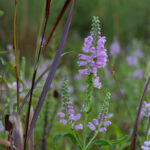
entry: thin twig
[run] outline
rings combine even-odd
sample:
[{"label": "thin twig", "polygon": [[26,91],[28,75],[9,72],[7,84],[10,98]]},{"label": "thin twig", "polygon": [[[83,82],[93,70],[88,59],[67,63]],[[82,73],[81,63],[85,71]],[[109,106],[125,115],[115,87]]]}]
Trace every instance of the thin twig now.
[{"label": "thin twig", "polygon": [[144,100],[144,98],[146,94],[150,80],[150,75],[147,80],[143,89],[142,95],[140,100],[140,104],[139,105],[137,114],[136,119],[134,125],[134,127],[132,135],[131,150],[135,150],[136,141],[137,135],[138,125],[141,112],[142,107]]},{"label": "thin twig", "polygon": [[15,56],[15,67],[14,68],[16,77],[17,87],[17,111],[19,108],[19,74],[18,59],[17,51],[16,42],[16,22],[17,8],[17,0],[15,0],[14,16],[13,29],[13,48]]}]

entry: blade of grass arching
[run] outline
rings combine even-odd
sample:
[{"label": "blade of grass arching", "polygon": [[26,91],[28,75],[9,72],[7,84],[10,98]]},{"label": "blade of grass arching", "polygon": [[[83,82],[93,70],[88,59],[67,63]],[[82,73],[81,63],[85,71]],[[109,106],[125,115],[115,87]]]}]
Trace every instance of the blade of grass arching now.
[{"label": "blade of grass arching", "polygon": [[18,57],[16,43],[16,22],[17,8],[17,0],[15,0],[14,16],[13,27],[13,48],[15,56],[15,69],[14,67],[16,77],[17,85],[17,111],[19,107],[19,72],[18,65],[19,67],[18,62]]},{"label": "blade of grass arching", "polygon": [[137,135],[138,125],[141,112],[142,107],[144,100],[144,98],[146,94],[150,80],[150,76],[149,76],[144,86],[142,94],[140,100],[140,104],[139,105],[137,114],[136,119],[134,125],[133,133],[132,134],[131,149],[131,150],[135,150],[136,141]]},{"label": "blade of grass arching", "polygon": [[71,22],[74,8],[75,4],[75,0],[73,0],[73,1],[70,12],[68,17],[67,22],[65,26],[63,34],[58,48],[56,52],[56,53],[52,66],[45,83],[40,97],[34,113],[33,118],[31,123],[30,128],[27,135],[27,141],[28,141],[34,128],[35,124],[37,119],[42,106],[48,91],[53,79],[57,68],[60,60],[62,51],[63,51],[64,45],[66,41],[67,37]]},{"label": "blade of grass arching", "polygon": [[35,62],[35,66],[32,79],[31,91],[30,96],[28,107],[27,114],[26,122],[25,131],[25,137],[24,146],[24,150],[26,150],[26,143],[28,128],[29,123],[30,111],[32,103],[32,98],[34,87],[36,77],[38,68],[40,62],[40,58],[41,54],[43,41],[45,35],[48,19],[49,15],[49,11],[50,5],[51,0],[47,0],[45,10],[45,20],[44,27],[42,33],[42,40],[41,40],[39,49],[37,57],[37,61]]},{"label": "blade of grass arching", "polygon": [[59,23],[65,12],[69,5],[71,1],[72,0],[66,0],[66,1],[63,7],[60,12],[59,16],[58,16],[56,21],[50,33],[45,45],[43,51],[43,53],[46,51],[48,44],[50,41]]}]

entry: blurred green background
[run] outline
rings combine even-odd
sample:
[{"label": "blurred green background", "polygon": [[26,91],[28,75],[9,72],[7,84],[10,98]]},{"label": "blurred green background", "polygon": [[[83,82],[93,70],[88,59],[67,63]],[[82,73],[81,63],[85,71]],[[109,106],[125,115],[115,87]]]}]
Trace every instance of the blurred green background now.
[{"label": "blurred green background", "polygon": [[[106,36],[107,40],[107,48],[115,37],[118,39],[122,46],[124,46],[131,43],[133,38],[144,41],[144,43],[150,44],[150,11],[149,7],[150,5],[150,0],[106,0],[77,0],[70,32],[67,44],[67,49],[80,50],[83,42],[83,38],[89,33],[91,26],[90,27],[92,16],[99,16],[101,22],[102,34]],[[20,52],[20,56],[26,56],[32,62],[34,55],[40,22],[40,18],[43,5],[43,0],[18,0],[17,27],[17,42],[18,48]],[[4,11],[4,15],[0,19],[0,50],[5,50],[8,43],[12,43],[13,16],[14,5],[14,1],[10,0],[0,0],[0,9]],[[58,16],[60,9],[65,1],[63,0],[59,0],[57,1],[53,0],[52,2],[49,22],[45,38],[47,37],[57,16]],[[55,51],[59,43],[59,40],[67,17],[66,13],[57,30],[52,41],[51,42],[47,51]]]}]

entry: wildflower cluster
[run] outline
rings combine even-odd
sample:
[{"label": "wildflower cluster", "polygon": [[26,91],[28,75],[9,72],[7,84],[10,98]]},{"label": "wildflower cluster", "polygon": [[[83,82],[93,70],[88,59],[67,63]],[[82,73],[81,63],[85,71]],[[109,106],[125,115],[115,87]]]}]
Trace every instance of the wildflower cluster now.
[{"label": "wildflower cluster", "polygon": [[145,141],[143,146],[141,146],[141,149],[144,150],[150,150],[150,141]]},{"label": "wildflower cluster", "polygon": [[83,129],[83,125],[81,124],[79,124],[75,125],[76,121],[77,121],[81,118],[81,114],[79,113],[75,115],[75,113],[73,105],[71,101],[69,102],[63,103],[62,105],[61,112],[60,112],[56,115],[59,115],[57,116],[61,118],[60,121],[61,124],[67,124],[67,123],[71,125],[72,127],[73,128],[77,130]]},{"label": "wildflower cluster", "polygon": [[98,118],[94,118],[92,121],[94,122],[89,122],[88,125],[89,129],[93,131],[98,129],[100,133],[101,132],[104,132],[108,129],[106,127],[112,124],[111,123],[110,121],[107,121],[107,114],[104,118],[104,122],[103,120],[102,126],[99,130],[98,127],[101,121],[102,117],[102,113],[98,113],[100,114],[96,117]]},{"label": "wildflower cluster", "polygon": [[89,129],[93,131],[96,130],[98,130],[100,132],[105,132],[107,130],[107,126],[111,125],[111,122],[107,120],[108,116],[109,101],[110,97],[110,93],[108,92],[107,91],[103,106],[100,113],[98,114],[97,118],[94,118],[91,123],[90,121],[88,124]]},{"label": "wildflower cluster", "polygon": [[69,100],[68,85],[68,81],[64,81],[63,89],[62,94],[63,102],[61,110],[62,111],[57,114],[59,118],[60,117],[61,118],[60,121],[61,124],[65,124],[69,123],[67,124],[71,125],[71,128],[76,130],[80,130],[83,129],[83,125],[81,124],[75,124],[77,120],[78,121],[81,117],[81,114],[80,113],[76,114],[75,113],[74,106],[73,108],[73,103]]},{"label": "wildflower cluster", "polygon": [[143,104],[140,116],[141,118],[146,117],[150,117],[150,103],[148,103],[145,101],[144,100],[144,104]]},{"label": "wildflower cluster", "polygon": [[83,50],[84,54],[79,54],[79,61],[77,62],[80,68],[81,67],[86,66],[85,68],[79,69],[79,74],[83,75],[87,75],[94,74],[94,78],[93,81],[94,87],[99,88],[101,88],[101,83],[99,81],[99,77],[97,75],[98,68],[102,68],[106,65],[107,59],[108,55],[107,57],[106,48],[105,50],[104,45],[106,41],[106,40],[104,36],[101,36],[99,21],[100,20],[96,17],[93,17],[93,20],[92,29],[89,36],[85,38],[84,42],[84,46],[82,48],[82,52]]}]

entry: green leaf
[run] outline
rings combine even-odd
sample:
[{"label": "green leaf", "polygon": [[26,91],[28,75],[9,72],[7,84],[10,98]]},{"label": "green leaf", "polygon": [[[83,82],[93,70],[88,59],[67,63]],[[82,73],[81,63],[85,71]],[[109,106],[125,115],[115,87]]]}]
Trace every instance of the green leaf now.
[{"label": "green leaf", "polygon": [[122,137],[123,135],[122,131],[113,123],[112,122],[111,127],[116,134],[116,137]]},{"label": "green leaf", "polygon": [[123,142],[128,138],[128,136],[124,136],[124,137],[114,140],[99,140],[93,141],[92,145],[93,144],[94,144],[98,146],[98,147],[105,146],[114,146]]},{"label": "green leaf", "polygon": [[0,11],[0,15],[1,17],[4,13],[1,9]]},{"label": "green leaf", "polygon": [[0,51],[0,55],[1,54],[9,53],[7,51]]},{"label": "green leaf", "polygon": [[75,145],[77,143],[75,138],[73,134],[69,133],[63,133],[56,135],[52,140],[52,141],[54,145],[60,140],[64,137],[66,137],[70,138],[70,139]]}]

